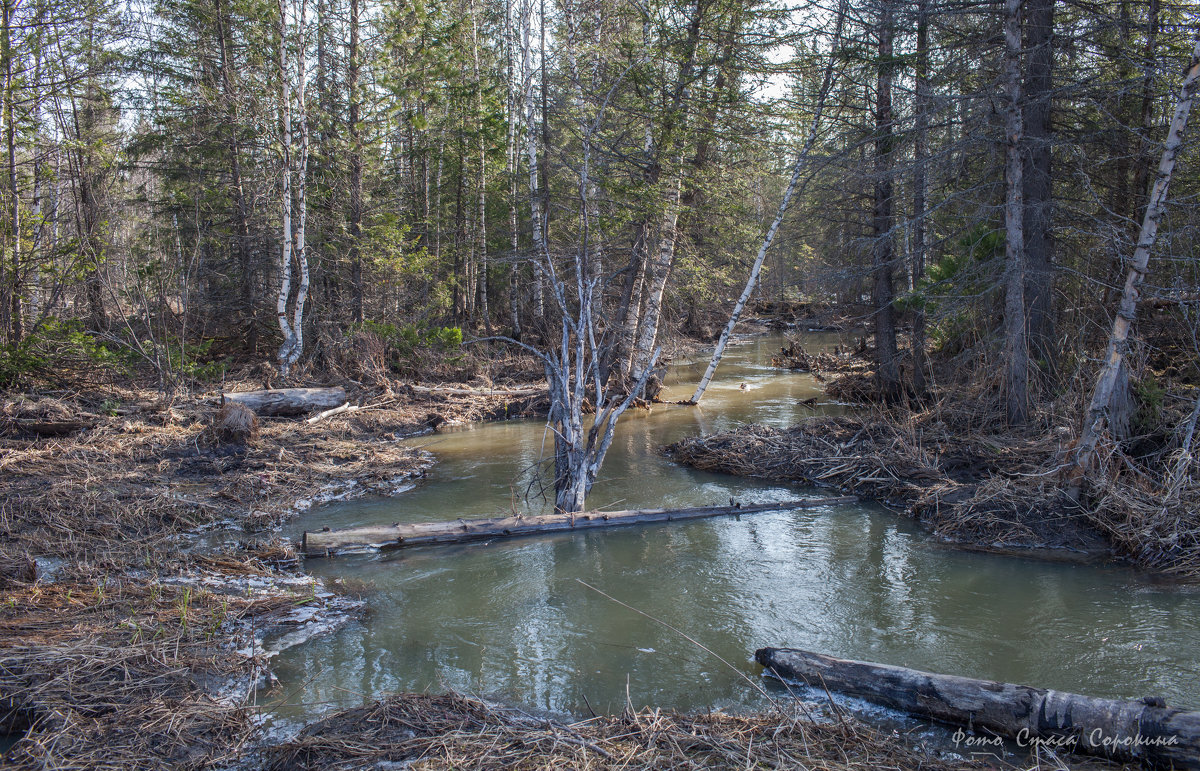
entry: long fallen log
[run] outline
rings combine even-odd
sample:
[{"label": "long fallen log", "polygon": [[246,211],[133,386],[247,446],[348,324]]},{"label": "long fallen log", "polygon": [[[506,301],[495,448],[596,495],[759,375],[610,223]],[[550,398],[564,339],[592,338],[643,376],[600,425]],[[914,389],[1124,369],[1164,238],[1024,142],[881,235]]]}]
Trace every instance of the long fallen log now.
[{"label": "long fallen log", "polygon": [[222,404],[229,402],[240,403],[261,416],[292,416],[339,407],[347,402],[346,391],[340,387],[326,388],[290,388],[228,393],[222,393]]},{"label": "long fallen log", "polygon": [[776,677],[867,699],[878,704],[970,730],[955,732],[954,739],[963,749],[976,751],[999,747],[1001,737],[1013,739],[1021,746],[1080,752],[1123,760],[1140,760],[1152,766],[1181,769],[1200,769],[1200,712],[1167,707],[1161,698],[1149,697],[1138,700],[1110,700],[1033,687],[926,672],[895,666],[841,659],[797,649],[763,648],[755,652],[755,659]]},{"label": "long fallen log", "polygon": [[804,499],[770,503],[672,509],[645,509],[621,511],[594,511],[571,514],[553,514],[475,519],[459,519],[450,521],[372,526],[334,530],[306,531],[302,536],[301,550],[307,556],[329,556],[340,550],[384,549],[423,545],[456,543],[554,532],[703,518],[778,510],[809,508],[855,502],[856,496],[840,496],[830,498]]},{"label": "long fallen log", "polygon": [[495,389],[487,389],[483,390],[453,387],[429,387],[417,385],[410,385],[411,390],[420,393],[477,396],[492,396],[525,397],[544,395],[548,393],[548,389],[544,387],[537,387],[511,390]]}]

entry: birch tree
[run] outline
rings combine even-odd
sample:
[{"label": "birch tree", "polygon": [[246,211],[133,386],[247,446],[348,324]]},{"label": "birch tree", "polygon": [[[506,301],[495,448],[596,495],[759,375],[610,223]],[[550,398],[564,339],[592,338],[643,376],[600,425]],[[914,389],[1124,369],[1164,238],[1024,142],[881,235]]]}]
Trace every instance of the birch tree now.
[{"label": "birch tree", "polygon": [[746,284],[728,320],[719,337],[707,368],[688,403],[698,404],[713,377],[720,362],[729,339],[749,299],[756,288],[763,264],[808,164],[809,156],[819,134],[826,100],[833,82],[835,64],[840,48],[847,0],[842,1],[836,13],[835,28],[822,81],[817,94],[815,107],[804,143],[793,167],[791,176],[774,218],[758,251]]},{"label": "birch tree", "polygon": [[[278,65],[280,84],[280,139],[282,160],[280,290],[277,298],[276,311],[283,339],[278,355],[280,374],[286,377],[303,352],[303,323],[310,278],[306,247],[307,205],[306,195],[309,148],[306,90],[306,55],[307,51],[306,20],[307,0],[299,0],[294,31],[288,21],[288,0],[279,0],[279,42]],[[293,262],[299,273],[299,281],[289,317],[289,301],[291,297],[293,278]],[[293,98],[296,111],[293,121]],[[292,145],[298,141],[298,148]]]},{"label": "birch tree", "polygon": [[1085,414],[1080,438],[1071,455],[1070,464],[1066,471],[1068,497],[1078,502],[1082,492],[1085,476],[1092,463],[1129,345],[1130,332],[1136,316],[1140,287],[1148,273],[1150,254],[1154,247],[1160,221],[1165,211],[1168,191],[1200,76],[1200,36],[1195,42],[1190,61],[1185,71],[1174,114],[1170,124],[1134,254],[1131,261],[1101,367],[1090,403]]}]

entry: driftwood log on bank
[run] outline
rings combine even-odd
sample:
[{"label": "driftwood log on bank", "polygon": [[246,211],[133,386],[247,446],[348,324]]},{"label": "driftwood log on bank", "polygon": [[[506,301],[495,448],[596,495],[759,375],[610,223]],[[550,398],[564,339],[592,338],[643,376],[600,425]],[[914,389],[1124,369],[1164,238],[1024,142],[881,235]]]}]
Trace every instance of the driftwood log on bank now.
[{"label": "driftwood log on bank", "polygon": [[454,387],[429,387],[417,385],[409,385],[410,389],[417,393],[472,396],[489,396],[526,397],[545,395],[549,392],[545,386],[511,390],[497,389],[487,389],[483,390]]},{"label": "driftwood log on bank", "polygon": [[354,550],[454,543],[565,531],[704,518],[727,515],[817,507],[856,502],[856,496],[840,496],[830,498],[804,499],[770,503],[672,509],[645,509],[607,512],[595,511],[566,514],[557,513],[524,517],[520,516],[364,527],[335,530],[308,531],[303,534],[301,549],[306,556],[328,556],[340,550]]},{"label": "driftwood log on bank", "polygon": [[1037,745],[1057,751],[1075,751],[1123,760],[1140,760],[1158,768],[1200,769],[1200,712],[1166,707],[1161,698],[1149,697],[1139,700],[1112,700],[1012,684],[924,672],[901,667],[836,658],[796,649],[764,648],[755,652],[755,659],[776,676],[860,697],[889,707],[949,724],[970,728],[974,732],[961,740],[963,750],[980,750],[998,746],[997,736],[1010,738],[1027,747]]},{"label": "driftwood log on bank", "polygon": [[261,416],[292,416],[339,407],[347,402],[346,391],[340,387],[326,388],[291,388],[229,393],[222,393],[222,403],[231,402],[242,404]]}]

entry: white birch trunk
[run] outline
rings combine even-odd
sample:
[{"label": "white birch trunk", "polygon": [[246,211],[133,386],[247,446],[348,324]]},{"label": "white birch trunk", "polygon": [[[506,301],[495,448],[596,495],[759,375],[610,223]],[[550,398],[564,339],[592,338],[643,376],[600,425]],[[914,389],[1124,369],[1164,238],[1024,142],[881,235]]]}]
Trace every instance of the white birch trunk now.
[{"label": "white birch trunk", "polygon": [[682,158],[677,158],[675,172],[669,184],[663,220],[660,230],[658,248],[649,262],[646,273],[645,309],[637,335],[633,373],[635,378],[644,383],[647,379],[646,374],[652,365],[650,353],[653,349],[657,338],[661,315],[661,307],[667,281],[672,268],[676,244],[682,182]]},{"label": "white birch trunk", "polygon": [[280,132],[282,171],[282,202],[280,273],[280,287],[277,297],[276,312],[283,339],[278,355],[280,371],[283,378],[288,375],[290,367],[290,353],[293,342],[291,325],[288,319],[288,302],[292,285],[292,251],[293,245],[292,222],[292,142],[291,85],[287,49],[288,33],[286,0],[279,0],[279,40],[278,63],[280,83]]},{"label": "white birch trunk", "polygon": [[1078,500],[1082,491],[1085,475],[1092,462],[1097,444],[1103,429],[1115,386],[1129,343],[1129,334],[1136,315],[1140,286],[1147,274],[1150,254],[1155,244],[1159,222],[1163,216],[1168,190],[1200,75],[1200,38],[1197,38],[1181,87],[1174,115],[1164,144],[1157,175],[1150,196],[1139,236],[1092,399],[1085,415],[1080,439],[1075,448],[1070,466],[1067,471],[1068,495],[1074,500]]},{"label": "white birch trunk", "polygon": [[[310,279],[305,242],[307,217],[306,186],[309,145],[306,105],[306,0],[301,0],[298,11],[296,29],[296,121],[294,126],[293,113],[292,67],[289,63],[287,8],[287,0],[279,0],[279,52],[281,148],[282,164],[282,200],[280,286],[276,308],[283,339],[278,355],[281,376],[286,377],[303,352],[303,319]],[[289,320],[289,302],[293,278],[293,261],[299,270],[299,284]],[[299,130],[299,157],[298,169],[293,157],[294,133]]]},{"label": "white birch trunk", "polygon": [[306,27],[306,0],[300,1],[297,30],[298,50],[296,55],[297,65],[297,114],[300,136],[300,155],[296,191],[296,203],[298,214],[294,255],[300,271],[300,281],[293,311],[292,326],[293,345],[289,357],[289,365],[294,365],[303,352],[303,325],[304,313],[310,282],[310,276],[306,246],[307,205],[306,199],[309,152],[309,131],[307,118],[306,75],[307,32]]}]

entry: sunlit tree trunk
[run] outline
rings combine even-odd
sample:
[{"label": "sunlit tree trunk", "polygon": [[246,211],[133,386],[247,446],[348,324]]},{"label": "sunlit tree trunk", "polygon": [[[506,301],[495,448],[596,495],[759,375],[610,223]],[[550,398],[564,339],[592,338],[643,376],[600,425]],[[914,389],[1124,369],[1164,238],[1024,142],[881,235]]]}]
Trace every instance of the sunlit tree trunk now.
[{"label": "sunlit tree trunk", "polygon": [[[283,338],[278,357],[281,374],[286,377],[303,352],[303,319],[310,279],[306,248],[307,206],[307,172],[309,149],[306,90],[306,0],[300,0],[295,27],[295,71],[296,83],[295,94],[296,114],[293,122],[292,68],[289,62],[289,30],[286,0],[279,0],[279,43],[280,111],[282,169],[282,201],[280,287],[276,305],[277,315]],[[299,272],[299,282],[289,318],[288,308],[293,279],[293,261]],[[299,159],[293,157],[294,131],[299,133]]]},{"label": "sunlit tree trunk", "polygon": [[647,263],[644,294],[644,307],[635,347],[635,353],[632,378],[646,382],[644,376],[652,365],[651,355],[658,337],[665,288],[674,263],[682,183],[682,157],[675,160],[675,168],[665,191],[664,213],[658,236],[658,244]]}]

